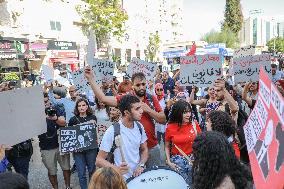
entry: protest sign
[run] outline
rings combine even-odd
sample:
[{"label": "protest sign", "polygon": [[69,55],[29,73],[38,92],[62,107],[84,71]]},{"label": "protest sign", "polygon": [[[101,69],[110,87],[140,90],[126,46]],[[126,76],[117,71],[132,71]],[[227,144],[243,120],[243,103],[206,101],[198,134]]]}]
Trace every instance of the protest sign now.
[{"label": "protest sign", "polygon": [[244,129],[250,161],[252,171],[255,185],[257,189],[264,189],[268,188],[279,189],[283,189],[284,183],[282,179],[284,174],[284,129],[283,125],[284,121],[284,99],[275,86],[271,81],[263,68],[260,69],[259,93],[257,102],[244,128]]},{"label": "protest sign", "polygon": [[64,86],[68,88],[71,86],[70,83],[68,79],[63,77],[59,75],[58,74],[55,78],[55,79],[59,84]]},{"label": "protest sign", "polygon": [[71,73],[73,81],[75,87],[78,92],[83,93],[88,91],[91,90],[90,84],[89,83],[85,77],[84,74],[84,68],[81,69]]},{"label": "protest sign", "polygon": [[263,66],[265,70],[269,75],[270,79],[272,77],[271,74],[271,66],[270,55],[268,54],[261,54],[263,55],[248,56],[244,57],[236,58],[233,59],[232,72],[234,78],[234,82],[236,83],[250,81],[258,81],[259,77],[260,67]]},{"label": "protest sign", "polygon": [[134,73],[136,73],[141,72],[145,74],[147,80],[153,80],[154,77],[158,67],[157,66],[156,64],[151,63],[141,60],[137,58],[133,58],[127,69],[127,71],[126,75],[131,78]]},{"label": "protest sign", "polygon": [[97,122],[96,126],[97,125],[96,129],[97,131],[98,142],[100,145],[101,139],[102,141],[103,136],[106,131],[112,124],[112,122],[108,121],[103,121],[105,120],[98,119]]},{"label": "protest sign", "polygon": [[94,59],[93,63],[89,65],[91,65],[96,77],[96,81],[99,85],[100,84],[103,82],[111,82],[113,80],[113,76],[114,72],[115,63],[105,59]]},{"label": "protest sign", "polygon": [[194,55],[192,56],[185,56],[180,58],[181,64],[180,73],[181,85],[184,86],[189,86],[194,85],[198,87],[207,87],[213,84],[214,80],[221,77],[222,75],[222,60],[221,55]]},{"label": "protest sign", "polygon": [[91,30],[89,31],[88,40],[87,49],[86,60],[88,65],[92,65],[94,60],[95,51],[96,47],[94,34],[93,30]]},{"label": "protest sign", "polygon": [[42,87],[40,85],[32,87],[3,92],[0,93],[0,131],[0,144],[13,145],[39,135],[47,131],[45,110]]},{"label": "protest sign", "polygon": [[65,153],[77,151],[81,151],[91,149],[97,148],[98,147],[97,142],[97,137],[94,124],[90,123],[86,124],[60,128],[59,135],[60,151],[61,153]]},{"label": "protest sign", "polygon": [[54,78],[54,72],[53,68],[52,68],[47,65],[42,64],[42,69],[44,76],[45,80],[48,81],[52,81]]},{"label": "protest sign", "polygon": [[235,50],[233,54],[233,58],[238,58],[242,57],[251,56],[255,55],[256,51],[255,46],[250,45],[250,46],[241,47],[241,48]]}]

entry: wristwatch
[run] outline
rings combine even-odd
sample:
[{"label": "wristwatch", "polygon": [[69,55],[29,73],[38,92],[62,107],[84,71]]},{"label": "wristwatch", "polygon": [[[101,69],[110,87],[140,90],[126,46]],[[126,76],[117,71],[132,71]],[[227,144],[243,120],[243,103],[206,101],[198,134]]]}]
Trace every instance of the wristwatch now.
[{"label": "wristwatch", "polygon": [[143,168],[144,170],[145,168],[146,167],[144,163],[140,163],[138,166]]}]

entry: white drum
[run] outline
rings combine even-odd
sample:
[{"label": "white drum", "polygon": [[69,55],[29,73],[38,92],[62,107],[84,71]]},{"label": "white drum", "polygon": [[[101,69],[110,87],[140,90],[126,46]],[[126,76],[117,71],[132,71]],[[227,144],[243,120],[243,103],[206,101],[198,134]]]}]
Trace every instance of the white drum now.
[{"label": "white drum", "polygon": [[136,177],[132,177],[127,180],[127,185],[128,189],[179,189],[188,189],[188,186],[186,182],[182,176],[178,173],[173,170],[168,168],[169,167],[158,167],[156,168],[146,169],[140,176]]}]

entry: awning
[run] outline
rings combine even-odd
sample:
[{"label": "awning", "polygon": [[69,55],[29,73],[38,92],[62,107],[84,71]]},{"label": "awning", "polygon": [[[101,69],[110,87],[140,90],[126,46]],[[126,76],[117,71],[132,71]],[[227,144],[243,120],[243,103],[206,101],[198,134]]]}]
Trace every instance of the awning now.
[{"label": "awning", "polygon": [[70,58],[56,59],[52,58],[54,59],[50,59],[50,61],[54,63],[55,62],[59,62],[63,64],[78,64],[79,62],[79,60],[75,58]]}]

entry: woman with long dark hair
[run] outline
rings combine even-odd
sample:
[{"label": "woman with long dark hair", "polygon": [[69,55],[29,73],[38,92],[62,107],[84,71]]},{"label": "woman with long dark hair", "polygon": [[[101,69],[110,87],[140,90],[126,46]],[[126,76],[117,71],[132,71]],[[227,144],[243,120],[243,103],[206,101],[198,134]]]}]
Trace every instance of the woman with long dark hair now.
[{"label": "woman with long dark hair", "polygon": [[[201,130],[197,122],[192,121],[192,115],[191,108],[189,103],[183,100],[178,100],[172,107],[169,116],[169,121],[166,129],[165,138],[165,142],[166,162],[171,168],[179,171],[189,185],[192,183],[191,172],[192,169],[191,164],[187,159],[191,159],[192,149],[192,145],[194,140],[198,133],[201,133]],[[187,157],[184,157],[183,154],[178,150],[180,149],[185,153]]]},{"label": "woman with long dark hair", "polygon": [[[89,175],[89,179],[91,176],[96,168],[95,164],[97,153],[97,148],[93,148],[95,149],[92,149],[76,152],[73,153],[77,171],[78,171],[78,175],[81,189],[87,189],[87,185],[86,168],[87,167]],[[95,123],[97,119],[96,118],[93,114],[93,112],[88,102],[85,98],[82,98],[77,101],[75,106],[74,113],[75,116],[71,118],[69,122],[69,126],[73,126],[82,124],[87,123]],[[93,133],[96,133],[95,129]]]},{"label": "woman with long dark hair", "polygon": [[193,154],[194,158],[193,169],[193,188],[196,189],[252,189],[252,177],[248,169],[245,165],[241,164],[235,155],[234,151],[232,147],[229,143],[227,139],[222,133],[213,131],[209,131],[203,133],[195,138],[193,145]]}]

